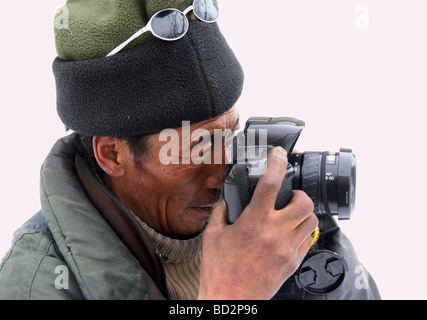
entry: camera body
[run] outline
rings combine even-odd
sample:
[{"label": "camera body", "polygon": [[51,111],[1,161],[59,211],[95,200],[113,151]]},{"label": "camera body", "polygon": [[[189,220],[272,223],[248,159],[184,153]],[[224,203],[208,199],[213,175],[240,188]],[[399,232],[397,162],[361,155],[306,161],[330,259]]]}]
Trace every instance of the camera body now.
[{"label": "camera body", "polygon": [[234,160],[227,168],[224,175],[223,192],[224,198],[227,204],[228,216],[228,223],[231,224],[235,222],[249,203],[260,177],[265,169],[269,152],[275,147],[281,146],[288,152],[288,168],[275,204],[276,211],[284,208],[292,198],[293,190],[304,190],[313,201],[315,214],[337,215],[340,220],[349,219],[354,210],[355,202],[356,168],[356,158],[350,149],[341,149],[338,153],[324,152],[315,152],[293,153],[294,147],[305,125],[303,121],[292,118],[282,117],[278,118],[260,117],[253,117],[247,121],[244,131],[239,134],[233,142]]}]

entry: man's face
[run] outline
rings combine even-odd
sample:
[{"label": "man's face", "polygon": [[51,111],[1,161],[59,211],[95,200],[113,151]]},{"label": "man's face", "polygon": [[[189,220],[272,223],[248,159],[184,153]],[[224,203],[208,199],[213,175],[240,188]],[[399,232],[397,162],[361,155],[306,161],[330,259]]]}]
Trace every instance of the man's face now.
[{"label": "man's face", "polygon": [[[187,133],[204,132],[214,136],[214,130],[231,133],[239,129],[237,108],[233,108],[220,117],[195,124],[191,124],[190,129],[186,128],[176,129],[176,137],[180,136],[179,141],[171,139],[167,141],[160,141],[160,134],[153,135],[149,140],[149,154],[137,165],[129,151],[126,161],[126,173],[121,179],[119,186],[116,190],[124,204],[152,228],[166,236],[182,239],[190,238],[198,234],[204,229],[205,225],[220,197],[224,171],[227,165],[225,159],[214,161],[214,152],[208,155],[210,161],[205,160],[200,164],[201,158],[194,158],[195,154],[203,153],[200,146],[207,145],[198,141],[192,141]],[[165,151],[172,162],[167,165],[164,160]],[[224,143],[221,143],[222,154],[225,154]],[[212,139],[212,150],[215,143]],[[179,143],[179,148],[174,144]],[[192,159],[187,159],[190,154]],[[230,140],[230,134],[226,139]]]}]

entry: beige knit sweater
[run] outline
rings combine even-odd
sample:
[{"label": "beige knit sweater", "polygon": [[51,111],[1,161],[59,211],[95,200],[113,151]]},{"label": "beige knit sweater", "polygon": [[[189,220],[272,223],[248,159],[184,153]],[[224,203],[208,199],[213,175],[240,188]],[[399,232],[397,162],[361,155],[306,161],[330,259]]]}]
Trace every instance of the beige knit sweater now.
[{"label": "beige knit sweater", "polygon": [[200,268],[202,248],[202,235],[190,240],[177,240],[164,236],[157,232],[137,217],[139,223],[149,236],[153,242],[156,249],[161,253],[161,257],[164,264],[166,276],[166,280],[170,297],[173,300],[194,300],[198,298],[200,279]]}]

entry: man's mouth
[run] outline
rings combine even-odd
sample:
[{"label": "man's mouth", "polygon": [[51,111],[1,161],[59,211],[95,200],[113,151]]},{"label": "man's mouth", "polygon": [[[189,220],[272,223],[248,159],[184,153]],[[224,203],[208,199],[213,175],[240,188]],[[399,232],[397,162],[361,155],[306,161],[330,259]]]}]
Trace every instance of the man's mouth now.
[{"label": "man's mouth", "polygon": [[190,210],[191,209],[202,215],[206,217],[210,216],[212,213],[214,208],[219,204],[222,199],[221,194],[219,189],[215,196],[209,197],[206,199],[197,202],[193,205],[190,206]]},{"label": "man's mouth", "polygon": [[199,206],[191,207],[191,209],[195,211],[199,214],[205,217],[207,217],[211,215],[216,205],[216,202],[215,204],[211,204],[203,206]]},{"label": "man's mouth", "polygon": [[196,206],[192,207],[193,209],[202,210],[213,210],[215,208],[216,204],[217,203],[203,206]]}]

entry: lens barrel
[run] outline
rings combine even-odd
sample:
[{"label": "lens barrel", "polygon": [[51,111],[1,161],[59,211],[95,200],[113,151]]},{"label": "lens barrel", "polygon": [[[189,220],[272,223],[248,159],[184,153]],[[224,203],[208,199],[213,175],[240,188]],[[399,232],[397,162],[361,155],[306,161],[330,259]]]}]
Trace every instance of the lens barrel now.
[{"label": "lens barrel", "polygon": [[356,168],[356,159],[351,150],[345,149],[341,149],[339,153],[321,152],[316,152],[294,153],[289,156],[289,162],[294,168],[294,174],[292,182],[292,186],[294,190],[302,190],[312,199],[314,206],[314,213],[318,215],[337,215],[340,220],[345,220],[349,219],[354,210],[355,204]]}]

